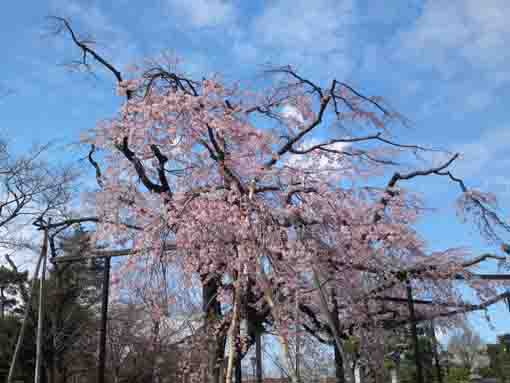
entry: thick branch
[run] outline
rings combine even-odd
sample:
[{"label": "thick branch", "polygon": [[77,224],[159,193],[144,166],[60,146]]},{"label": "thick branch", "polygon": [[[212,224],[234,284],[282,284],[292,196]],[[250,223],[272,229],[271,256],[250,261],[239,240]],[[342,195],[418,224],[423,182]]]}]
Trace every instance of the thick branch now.
[{"label": "thick branch", "polygon": [[146,173],[146,171],[140,159],[136,156],[134,152],[129,149],[128,144],[128,138],[124,137],[121,145],[116,146],[133,165],[137,174],[144,185],[148,190],[159,194],[171,191],[164,185],[160,185],[155,183],[150,180]]},{"label": "thick branch", "polygon": [[278,150],[276,155],[272,156],[274,157],[263,165],[266,168],[270,168],[277,162],[280,157],[291,150],[294,144],[295,144],[316,127],[321,123],[325,111],[330,100],[330,96],[326,96],[321,99],[320,109],[316,119],[309,126],[302,130],[295,136],[291,138]]},{"label": "thick branch", "polygon": [[[82,65],[88,65],[86,61],[88,55],[92,56],[97,62],[114,75],[119,85],[123,80],[121,72],[115,68],[112,64],[94,50],[89,45],[86,41],[79,39],[75,32],[72,28],[70,24],[67,19],[61,17],[53,16],[49,17],[59,23],[60,23],[61,27],[57,31],[58,34],[61,31],[62,27],[69,33],[73,42],[82,52]],[[129,100],[132,96],[132,91],[128,90],[126,95]]]}]

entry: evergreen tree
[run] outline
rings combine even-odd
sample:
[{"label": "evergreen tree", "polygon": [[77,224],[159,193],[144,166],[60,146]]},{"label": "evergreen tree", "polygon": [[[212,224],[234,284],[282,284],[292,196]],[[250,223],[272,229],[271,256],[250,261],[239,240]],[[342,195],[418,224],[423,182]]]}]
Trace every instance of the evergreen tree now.
[{"label": "evergreen tree", "polygon": [[21,284],[25,284],[27,279],[27,273],[9,269],[4,266],[0,266],[0,318],[4,319],[7,311],[14,308],[19,302],[19,297],[22,293],[20,286]]}]

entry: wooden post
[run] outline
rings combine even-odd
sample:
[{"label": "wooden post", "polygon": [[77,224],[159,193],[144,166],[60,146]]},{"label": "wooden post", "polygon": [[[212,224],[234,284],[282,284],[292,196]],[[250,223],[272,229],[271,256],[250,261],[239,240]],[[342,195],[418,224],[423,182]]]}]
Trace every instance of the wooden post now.
[{"label": "wooden post", "polygon": [[259,329],[257,330],[256,339],[256,382],[258,383],[262,383],[263,376],[262,365],[262,353],[261,330]]},{"label": "wooden post", "polygon": [[101,316],[101,320],[99,338],[98,363],[97,374],[97,383],[105,383],[106,347],[107,321],[108,309],[109,285],[110,277],[110,265],[111,261],[110,257],[104,257],[104,269],[103,273],[102,294]]},{"label": "wooden post", "polygon": [[300,368],[300,349],[299,326],[299,313],[298,294],[296,289],[295,304],[295,317],[296,315],[295,322],[295,327],[296,325],[295,332],[296,330],[295,339],[296,344],[295,349],[295,362],[296,378],[298,383],[301,383]]},{"label": "wooden post", "polygon": [[238,350],[238,354],[236,360],[235,375],[235,379],[236,383],[242,383],[242,362],[240,357],[240,353]]},{"label": "wooden post", "polygon": [[418,336],[414,306],[413,298],[412,293],[412,288],[409,279],[406,283],[406,286],[408,298],[408,305],[410,317],[411,325],[411,329],[414,348],[415,356],[415,361],[417,377],[417,383],[425,383],[423,373],[421,361],[421,356],[420,352]]},{"label": "wooden post", "polygon": [[36,359],[34,379],[34,383],[40,383],[41,379],[41,373],[42,351],[42,336],[44,323],[45,305],[45,296],[44,285],[46,270],[46,266],[47,254],[44,254],[42,262],[42,270],[39,285],[39,291],[38,314],[37,326],[36,345]]},{"label": "wooden post", "polygon": [[439,358],[438,348],[438,344],[436,336],[435,329],[434,321],[432,319],[431,324],[431,329],[433,341],[433,352],[435,361],[435,365],[438,382],[439,383],[443,383],[443,376]]},{"label": "wooden post", "polygon": [[355,368],[354,375],[354,382],[357,383],[361,383],[361,368],[358,364]]},{"label": "wooden post", "polygon": [[25,304],[25,307],[23,320],[20,331],[18,337],[16,345],[12,358],[7,379],[7,383],[12,383],[14,376],[15,368],[21,347],[23,340],[26,328],[28,322],[28,318],[32,302],[33,295],[36,288],[36,278],[39,273],[40,265],[41,267],[42,259],[46,256],[47,250],[47,244],[48,234],[45,229],[44,236],[40,256],[37,263],[32,283],[30,297],[29,295],[28,300]]}]

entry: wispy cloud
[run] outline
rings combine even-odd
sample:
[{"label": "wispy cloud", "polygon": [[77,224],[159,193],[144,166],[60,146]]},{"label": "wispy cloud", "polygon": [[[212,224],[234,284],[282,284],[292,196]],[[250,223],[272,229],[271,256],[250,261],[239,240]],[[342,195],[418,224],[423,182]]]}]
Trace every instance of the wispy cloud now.
[{"label": "wispy cloud", "polygon": [[263,13],[255,20],[254,27],[255,31],[265,45],[283,47],[301,54],[312,53],[328,53],[344,46],[346,38],[345,26],[349,24],[353,13],[353,5],[351,1],[342,1],[320,0],[314,3],[304,0],[280,0],[266,7]]},{"label": "wispy cloud", "polygon": [[213,27],[230,23],[234,21],[236,17],[236,11],[231,0],[196,0],[192,1],[188,0],[167,0],[167,4],[173,15],[182,20],[182,17],[191,27]]},{"label": "wispy cloud", "polygon": [[509,69],[507,64],[510,57],[507,44],[510,39],[510,8],[506,0],[487,0],[482,2],[475,0],[427,0],[424,5],[421,13],[412,25],[400,33],[398,37],[400,43],[397,55],[414,59],[419,58],[422,65],[431,67],[440,73],[446,78],[453,76],[466,69],[465,63],[473,69],[486,73],[494,82],[507,81]]},{"label": "wispy cloud", "polygon": [[198,50],[199,43],[208,44],[215,53],[210,56],[221,56],[225,53],[229,54],[229,59],[241,64],[256,65],[271,63],[276,65],[285,64],[294,64],[300,69],[311,69],[315,74],[321,73],[323,77],[329,77],[333,74],[342,77],[352,69],[351,56],[349,52],[355,8],[353,0],[319,0],[312,2],[305,0],[277,0],[254,5],[236,0],[164,0],[161,12],[172,20],[172,26],[185,33],[189,45]]},{"label": "wispy cloud", "polygon": [[487,0],[483,2],[475,0],[426,0],[416,18],[394,36],[391,46],[393,59],[410,65],[425,73],[436,75],[441,82],[442,89],[436,89],[436,94],[443,93],[443,104],[448,102],[451,109],[463,109],[476,112],[482,111],[497,100],[497,94],[505,84],[510,83],[510,69],[507,64],[510,58],[508,43],[510,39],[510,8],[506,0]]},{"label": "wispy cloud", "polygon": [[348,53],[350,41],[352,24],[355,11],[352,0],[319,0],[312,2],[305,0],[278,0],[267,4],[238,37],[237,41],[233,47],[234,53],[244,59],[254,58],[258,63],[267,62],[272,62],[276,64],[286,64],[291,63],[306,68],[313,68],[316,73],[329,71],[342,75],[350,71],[352,64]]},{"label": "wispy cloud", "polygon": [[499,129],[492,129],[481,135],[479,139],[464,143],[459,145],[454,148],[457,152],[462,153],[463,157],[454,167],[455,173],[463,177],[472,177],[477,179],[481,179],[485,189],[497,189],[500,191],[506,191],[510,186],[510,179],[507,173],[510,166],[510,152],[508,146],[510,142],[510,125]]}]

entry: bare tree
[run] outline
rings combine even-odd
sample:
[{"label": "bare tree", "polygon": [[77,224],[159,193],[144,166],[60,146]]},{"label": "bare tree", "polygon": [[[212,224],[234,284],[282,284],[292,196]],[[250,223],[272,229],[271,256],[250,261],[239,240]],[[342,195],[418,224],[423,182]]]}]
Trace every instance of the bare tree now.
[{"label": "bare tree", "polygon": [[458,361],[465,368],[471,370],[476,367],[482,352],[483,343],[478,333],[477,333],[467,324],[463,324],[451,337],[448,344],[448,352],[453,355],[456,361]]},{"label": "bare tree", "polygon": [[[0,138],[0,253],[4,258],[0,262],[8,265],[13,272],[18,273],[22,262],[21,255],[24,250],[36,250],[37,246],[32,242],[39,240],[36,229],[32,224],[65,214],[68,204],[71,199],[73,182],[76,178],[74,172],[69,168],[62,168],[51,166],[44,158],[49,153],[50,145],[34,146],[28,153],[17,155],[9,148],[8,141]],[[20,292],[25,303],[25,309],[24,322],[17,341],[13,356],[8,379],[12,380],[15,369],[17,355],[21,345],[32,298],[35,290],[33,285],[30,294],[24,281],[20,280],[18,284]],[[42,253],[46,251],[47,230],[45,230],[45,238]],[[34,277],[35,282],[39,266],[37,266]],[[41,254],[38,264],[44,258]],[[39,333],[42,334],[42,327]]]},{"label": "bare tree", "polygon": [[72,182],[76,179],[76,175],[71,168],[61,168],[52,166],[44,159],[50,152],[51,145],[34,146],[27,154],[15,155],[9,147],[6,139],[0,139],[0,249],[8,249],[24,247],[30,248],[30,243],[19,240],[24,227],[30,227],[33,222],[39,218],[45,216],[59,215],[65,211],[66,207],[72,196]]}]

